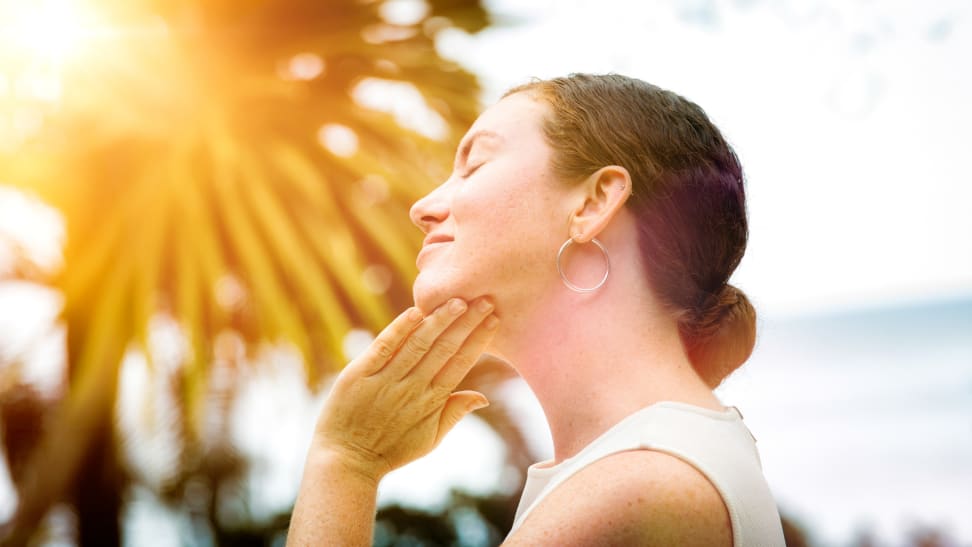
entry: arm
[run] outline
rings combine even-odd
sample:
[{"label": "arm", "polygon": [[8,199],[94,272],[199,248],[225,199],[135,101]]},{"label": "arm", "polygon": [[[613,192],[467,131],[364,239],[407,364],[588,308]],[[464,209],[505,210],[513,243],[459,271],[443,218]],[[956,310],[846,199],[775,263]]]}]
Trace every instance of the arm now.
[{"label": "arm", "polygon": [[415,308],[406,311],[389,324],[362,355],[348,364],[335,381],[319,418],[305,465],[304,474],[288,532],[287,545],[372,545],[377,485],[385,474],[430,452],[464,415],[489,403],[482,394],[471,391],[453,392],[475,363],[492,337],[498,322],[488,301],[481,298],[468,307],[462,300],[453,299],[425,317]]},{"label": "arm", "polygon": [[286,544],[303,546],[320,545],[371,545],[373,540],[373,527],[378,481],[348,467],[338,455],[318,454],[312,452],[307,459],[301,486],[292,516]]},{"label": "arm", "polygon": [[595,462],[567,480],[541,501],[518,530],[504,541],[504,546],[551,545],[569,546],[600,545],[688,546],[731,547],[733,542],[730,518],[720,494],[701,472],[682,460],[664,453],[650,450],[638,450],[619,453]]}]

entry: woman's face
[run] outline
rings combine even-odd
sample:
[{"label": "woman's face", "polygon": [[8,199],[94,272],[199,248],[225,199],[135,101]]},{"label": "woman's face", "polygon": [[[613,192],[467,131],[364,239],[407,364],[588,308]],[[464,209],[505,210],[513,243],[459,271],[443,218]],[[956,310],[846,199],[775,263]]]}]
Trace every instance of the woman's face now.
[{"label": "woman's face", "polygon": [[557,250],[567,236],[568,203],[566,186],[554,177],[549,167],[552,151],[544,139],[541,124],[548,107],[524,93],[517,93],[503,99],[482,113],[460,143],[452,175],[440,186],[413,205],[410,214],[412,221],[428,235],[416,261],[419,273],[413,286],[413,295],[417,306],[427,313],[452,296],[470,299],[487,294],[494,300],[498,314],[515,311],[558,282],[555,260]]}]

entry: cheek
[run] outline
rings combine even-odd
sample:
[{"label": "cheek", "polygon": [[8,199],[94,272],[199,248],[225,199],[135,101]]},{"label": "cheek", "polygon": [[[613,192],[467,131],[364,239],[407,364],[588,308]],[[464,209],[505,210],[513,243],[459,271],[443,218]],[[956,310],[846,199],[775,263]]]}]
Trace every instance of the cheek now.
[{"label": "cheek", "polygon": [[506,261],[504,255],[519,244],[522,232],[526,228],[521,205],[507,195],[486,195],[476,200],[474,193],[454,201],[453,210],[457,240],[459,244],[455,250],[461,255],[455,258],[471,266],[475,264],[477,269],[484,268],[484,262],[500,264]]},{"label": "cheek", "polygon": [[554,258],[558,247],[562,243],[550,204],[530,188],[511,187],[506,191],[489,193],[478,200],[468,199],[474,197],[470,191],[470,196],[458,196],[453,206],[457,235],[461,240],[462,259],[485,275],[495,276],[497,281],[509,282],[512,276],[525,276],[523,280],[513,279],[517,284],[545,271],[547,263],[555,268]]},{"label": "cheek", "polygon": [[489,230],[494,235],[499,236],[504,233],[529,228],[534,232],[539,228],[549,230],[549,222],[542,220],[549,216],[550,203],[545,201],[552,197],[543,193],[546,182],[540,173],[525,169],[517,169],[504,165],[496,165],[492,170],[483,173],[483,177],[471,180],[468,185],[458,188],[454,196],[452,208],[458,230]]},{"label": "cheek", "polygon": [[548,182],[535,172],[499,173],[500,169],[457,188],[451,198],[451,226],[456,239],[453,247],[428,260],[412,287],[416,304],[423,310],[430,310],[453,296],[472,298],[488,293],[499,300],[518,300],[539,290],[551,283],[551,276],[556,276],[555,254],[566,235],[566,221],[558,218],[556,196],[544,190]]}]

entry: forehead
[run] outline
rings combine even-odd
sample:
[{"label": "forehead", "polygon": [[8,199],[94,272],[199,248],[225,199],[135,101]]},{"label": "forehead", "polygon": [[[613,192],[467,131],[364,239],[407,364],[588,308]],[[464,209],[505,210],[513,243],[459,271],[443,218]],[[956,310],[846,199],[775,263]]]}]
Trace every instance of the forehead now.
[{"label": "forehead", "polygon": [[547,112],[547,106],[543,103],[522,92],[505,97],[485,110],[470,128],[464,138],[464,142],[473,137],[478,139],[483,136],[489,136],[497,140],[508,141],[521,144],[527,141],[543,140],[542,125],[543,119]]}]

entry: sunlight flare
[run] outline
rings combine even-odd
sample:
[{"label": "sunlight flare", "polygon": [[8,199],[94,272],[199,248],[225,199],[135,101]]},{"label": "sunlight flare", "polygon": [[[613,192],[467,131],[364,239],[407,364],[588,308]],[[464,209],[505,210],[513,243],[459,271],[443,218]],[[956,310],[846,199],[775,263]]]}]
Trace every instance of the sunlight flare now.
[{"label": "sunlight flare", "polygon": [[0,5],[0,52],[5,64],[17,63],[40,64],[58,67],[86,50],[101,23],[93,10],[87,5],[74,0],[47,0],[36,2],[21,2],[14,0],[1,0]]}]

